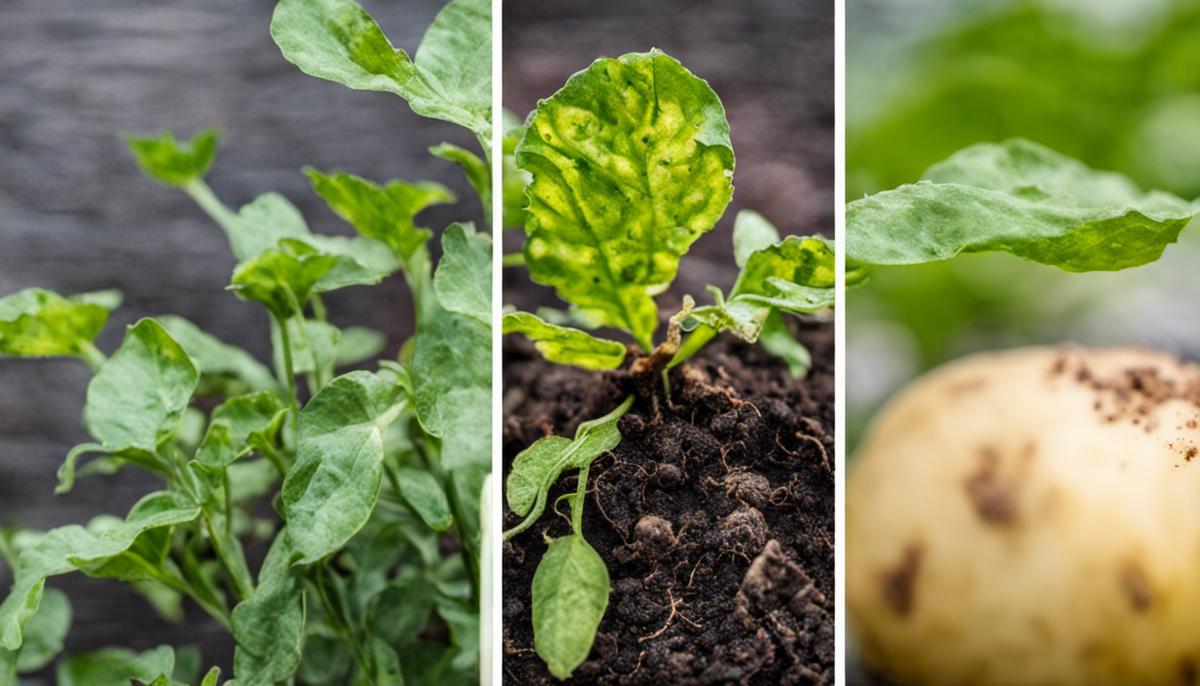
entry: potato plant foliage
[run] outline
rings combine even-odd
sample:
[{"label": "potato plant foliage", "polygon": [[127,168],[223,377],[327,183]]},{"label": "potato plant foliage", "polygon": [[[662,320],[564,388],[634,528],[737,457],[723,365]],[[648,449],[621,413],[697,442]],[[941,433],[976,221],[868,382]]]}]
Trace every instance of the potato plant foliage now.
[{"label": "potato plant foliage", "polygon": [[[305,170],[316,193],[359,233],[354,238],[313,233],[296,207],[278,193],[265,193],[236,211],[223,205],[203,180],[217,153],[218,134],[210,129],[182,142],[169,133],[126,139],[138,164],[152,179],[187,192],[225,233],[237,261],[228,286],[235,297],[262,305],[274,352],[269,366],[176,316],[144,318],[128,328],[119,347],[106,356],[94,342],[121,298],[111,291],[66,296],[33,288],[0,298],[0,356],[77,358],[93,368],[83,419],[92,440],[69,451],[59,471],[59,492],[68,492],[84,478],[136,467],[159,476],[162,488],[145,496],[123,517],[106,516],[45,532],[5,531],[0,546],[15,581],[0,607],[0,684],[16,684],[17,674],[40,670],[59,654],[72,617],[66,596],[46,584],[52,576],[73,572],[128,581],[164,617],[178,621],[186,597],[228,630],[236,644],[233,678],[239,686],[290,684],[462,684],[478,682],[481,539],[480,498],[490,464],[490,343],[491,237],[468,222],[452,224],[440,233],[442,258],[434,265],[429,245],[435,234],[416,219],[427,206],[456,201],[450,190],[433,182],[371,182],[348,173]],[[270,28],[285,57],[307,72],[350,86],[398,93],[418,113],[463,125],[477,136],[487,157],[490,132],[490,2],[454,0],[440,12],[413,59],[393,48],[370,16],[352,0],[280,0]],[[195,649],[164,646],[141,654],[116,648],[65,657],[58,664],[58,684],[220,684],[222,676],[215,667],[203,675]],[[381,333],[362,327],[339,328],[330,323],[321,294],[348,287],[373,285],[397,272],[408,282],[415,305],[415,333],[396,359],[381,361],[375,370],[338,371],[376,359],[386,344]],[[469,150],[443,142],[431,152],[460,165],[488,207],[489,166]],[[244,545],[270,547],[257,571],[247,561]],[[432,623],[448,628],[441,639],[423,632]],[[266,500],[278,516],[262,518]]]},{"label": "potato plant foliage", "polygon": [[[729,294],[711,285],[712,303],[698,308],[690,295],[670,321],[665,340],[655,345],[661,310],[654,298],[670,286],[689,247],[719,221],[733,195],[734,155],[724,108],[710,86],[664,52],[653,50],[598,60],[570,78],[560,91],[541,101],[523,125],[512,125],[505,135],[504,217],[506,225],[522,225],[526,235],[522,255],[506,258],[506,264],[524,264],[533,282],[552,287],[571,307],[570,311],[505,312],[502,331],[526,336],[549,362],[595,370],[618,369],[629,358],[626,343],[593,335],[588,329],[605,327],[625,332],[647,356],[637,362],[653,372],[665,372],[694,355],[720,332],[727,331],[751,343],[759,342],[787,362],[792,375],[803,376],[810,364],[808,351],[792,336],[782,315],[815,313],[833,306],[834,254],[831,243],[820,236],[782,236],[760,214],[742,211],[735,221],[733,260],[741,271]],[[572,533],[550,542],[533,578],[532,609],[535,649],[555,677],[565,679],[587,658],[609,600],[609,574],[600,556],[582,536],[582,516],[590,464],[621,441],[617,423],[635,402],[632,396],[607,415],[581,424],[574,438],[547,435],[516,456],[506,482],[509,509],[524,520],[504,534],[507,539],[532,526],[544,512],[549,490],[565,470],[578,470],[577,491],[570,496]]]}]

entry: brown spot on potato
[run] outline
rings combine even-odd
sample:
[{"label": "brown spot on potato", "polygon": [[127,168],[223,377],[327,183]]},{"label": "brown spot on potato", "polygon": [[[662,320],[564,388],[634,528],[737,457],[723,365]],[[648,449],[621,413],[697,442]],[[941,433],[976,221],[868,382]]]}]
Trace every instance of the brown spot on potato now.
[{"label": "brown spot on potato", "polygon": [[978,516],[987,524],[1003,526],[1012,524],[1017,519],[1016,482],[1002,478],[999,473],[1000,455],[994,448],[986,447],[980,450],[978,467],[964,482],[964,489]]},{"label": "brown spot on potato", "polygon": [[1180,682],[1186,686],[1196,686],[1198,679],[1198,670],[1195,660],[1189,656],[1185,656],[1180,659],[1179,668]]},{"label": "brown spot on potato", "polygon": [[897,615],[903,617],[912,614],[915,604],[914,586],[922,565],[924,554],[924,547],[917,543],[910,543],[905,549],[902,557],[897,566],[883,573],[881,587],[884,603]]},{"label": "brown spot on potato", "polygon": [[1141,566],[1133,562],[1127,562],[1121,566],[1118,572],[1118,583],[1122,593],[1125,597],[1133,611],[1140,614],[1147,612],[1153,604],[1153,590],[1150,580]]}]

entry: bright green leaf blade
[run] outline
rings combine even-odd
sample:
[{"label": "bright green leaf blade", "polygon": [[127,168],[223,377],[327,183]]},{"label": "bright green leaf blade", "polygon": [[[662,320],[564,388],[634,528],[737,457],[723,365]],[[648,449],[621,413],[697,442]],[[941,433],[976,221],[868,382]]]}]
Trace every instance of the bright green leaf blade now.
[{"label": "bright green leaf blade", "polygon": [[739,268],[744,268],[750,256],[754,253],[767,248],[781,241],[778,230],[762,215],[752,210],[742,210],[736,216],[733,235],[733,239],[735,262]]},{"label": "bright green leaf blade", "polygon": [[902,265],[944,260],[965,252],[1006,251],[1018,256],[1072,272],[1120,270],[1156,261],[1190,219],[1200,213],[1200,206],[1162,192],[1141,193],[1131,181],[1117,174],[1095,171],[1078,162],[1029,141],[1013,140],[1000,144],[979,144],[965,149],[926,172],[926,180],[864,198],[847,205],[846,260],[863,265]]},{"label": "bright green leaf blade", "polygon": [[22,646],[24,628],[36,612],[41,601],[44,582],[47,577],[66,573],[83,567],[98,568],[137,544],[141,537],[156,530],[190,522],[199,515],[199,508],[178,492],[157,492],[142,498],[130,511],[125,520],[98,533],[74,524],[52,530],[42,535],[35,545],[23,551],[17,561],[12,589],[0,607],[0,647],[15,651]]},{"label": "bright green leaf blade", "polygon": [[596,337],[585,331],[549,323],[532,314],[523,312],[510,312],[503,315],[503,331],[505,335],[519,333],[529,338],[548,361],[559,364],[566,364],[592,370],[613,369],[620,366],[626,355],[626,346],[620,342]]},{"label": "bright green leaf blade", "polygon": [[64,297],[45,289],[26,289],[0,298],[0,356],[40,357],[55,356],[86,356],[91,352],[93,342],[106,323],[109,314],[120,302],[119,292],[113,291]]},{"label": "bright green leaf blade", "polygon": [[220,686],[220,678],[221,672],[220,668],[213,666],[206,674],[200,684],[200,686]]},{"label": "bright green leaf blade", "polygon": [[448,529],[454,521],[446,494],[440,482],[428,471],[412,468],[398,468],[396,474],[400,494],[404,499],[430,528],[440,532]]},{"label": "bright green leaf blade", "polygon": [[282,239],[292,239],[307,240],[313,236],[298,208],[283,196],[273,191],[260,195],[251,202],[241,207],[236,216],[223,223],[235,256],[239,262],[245,261],[276,245]]},{"label": "bright green leaf blade", "polygon": [[572,441],[558,436],[543,437],[517,455],[510,470],[506,483],[507,498],[510,509],[526,518],[521,524],[505,533],[505,538],[509,538],[534,523],[544,510],[548,491],[565,469],[587,467],[600,455],[615,448],[621,440],[618,421],[632,405],[634,397],[630,396],[611,412],[601,417],[580,424]]},{"label": "bright green leaf blade", "polygon": [[770,313],[770,307],[741,298],[737,298],[721,304],[700,307],[692,310],[683,321],[683,330],[692,331],[700,325],[706,326],[717,332],[729,331],[741,339],[752,343],[757,341],[767,317]]},{"label": "bright green leaf blade", "polygon": [[787,363],[790,375],[794,378],[803,378],[807,373],[812,363],[810,351],[803,344],[796,340],[788,329],[786,324],[778,312],[773,312],[768,317],[760,334],[759,343],[769,352],[782,359]]},{"label": "bright green leaf blade", "polygon": [[831,308],[835,303],[835,292],[833,288],[817,288],[801,285],[776,277],[768,277],[764,294],[743,294],[734,299],[736,301],[743,300],[771,307],[783,311],[794,313],[812,313]]},{"label": "bright green leaf blade", "polygon": [[488,0],[455,0],[440,12],[418,51],[416,63],[392,45],[371,16],[354,0],[280,0],[271,21],[271,34],[285,58],[312,76],[335,81],[353,89],[389,92],[403,97],[417,114],[462,125],[485,139],[490,138],[491,15]]},{"label": "bright green leaf blade", "polygon": [[524,254],[532,279],[555,288],[560,296],[606,324],[629,331],[648,351],[659,315],[652,298],[674,280],[680,258],[698,237],[713,227],[731,198],[734,157],[723,107],[711,88],[672,58],[656,50],[596,61],[586,70],[573,76],[557,94],[540,102],[516,151],[516,164],[533,175],[527,192],[530,203]]},{"label": "bright green leaf blade", "polygon": [[288,523],[287,536],[294,564],[311,564],[340,549],[368,520],[378,497],[382,475],[383,443],[382,431],[400,414],[405,398],[403,391],[386,372],[379,375],[358,371],[334,379],[309,401],[301,413],[297,460],[288,473],[282,489],[282,499]]},{"label": "bright green leaf blade", "polygon": [[201,375],[202,385],[229,390],[226,381],[232,380],[252,391],[277,391],[278,386],[270,370],[241,348],[227,344],[202,330],[190,321],[178,316],[166,315],[155,318],[175,341],[179,343],[191,358]]},{"label": "bright green leaf blade", "polygon": [[400,260],[407,263],[415,251],[426,243],[433,232],[415,225],[415,218],[420,212],[433,205],[454,202],[455,196],[442,185],[432,182],[407,183],[402,181],[391,181],[381,186],[360,177],[345,173],[326,174],[311,168],[306,170],[315,191],[333,211],[353,226],[362,236],[380,241],[388,246]]},{"label": "bright green leaf blade", "polygon": [[233,463],[236,459],[261,446],[273,446],[277,435],[283,424],[287,411],[277,395],[267,392],[260,392],[231,398],[215,409],[207,432],[196,454],[197,462],[207,466],[223,468]]},{"label": "bright green leaf blade", "polygon": [[169,186],[182,187],[195,180],[203,178],[211,166],[217,150],[218,130],[209,128],[198,132],[191,140],[182,142],[176,140],[172,132],[164,131],[156,136],[143,137],[127,135],[125,140],[139,167],[150,177]]},{"label": "bright green leaf blade", "polygon": [[485,212],[490,212],[490,202],[491,190],[490,169],[486,163],[473,153],[459,146],[444,142],[430,148],[429,152],[436,156],[458,164],[462,169],[472,187],[476,192],[480,199]]},{"label": "bright green leaf blade", "polygon": [[168,683],[174,668],[175,658],[174,652],[168,645],[159,647],[139,654],[125,649],[109,648],[73,655],[59,665],[57,672],[57,686],[129,686],[133,680],[154,684],[162,683],[158,677],[165,677]]},{"label": "bright green leaf blade", "polygon": [[731,299],[740,295],[769,295],[777,290],[768,282],[775,279],[806,287],[833,290],[835,275],[835,257],[831,241],[820,236],[800,236],[788,235],[783,241],[768,245],[750,254],[730,294]]},{"label": "bright green leaf blade", "polygon": [[109,451],[133,448],[151,453],[174,434],[199,380],[199,375],[188,354],[159,323],[151,319],[142,319],[130,327],[121,346],[101,367],[88,386],[84,420],[91,434]]},{"label": "bright green leaf blade", "polygon": [[299,577],[292,568],[289,541],[286,528],[276,538],[263,564],[253,595],[235,607],[232,614],[233,635],[237,643],[234,660],[234,675],[239,684],[273,684],[289,680],[300,663],[306,613],[304,595]]},{"label": "bright green leaf blade", "polygon": [[72,609],[67,596],[61,591],[52,588],[45,590],[40,607],[25,627],[23,643],[17,657],[16,663],[18,672],[25,673],[36,671],[47,665],[62,652],[64,640],[70,628],[72,619]]},{"label": "bright green leaf blade", "polygon": [[581,535],[568,535],[551,543],[535,572],[532,585],[532,612],[535,650],[556,678],[565,679],[587,658],[595,638],[596,631],[608,605],[610,586],[609,574],[602,559]]},{"label": "bright green leaf blade", "polygon": [[454,223],[447,227],[442,237],[443,254],[434,275],[433,288],[439,303],[445,310],[474,318],[487,326],[491,324],[492,240],[488,234],[476,232],[471,224]]},{"label": "bright green leaf blade", "polygon": [[438,309],[419,323],[414,342],[412,365],[415,407],[422,426],[430,434],[443,439],[441,460],[444,467],[452,469],[468,465],[491,465],[491,342],[490,327],[475,319]]},{"label": "bright green leaf blade", "polygon": [[382,279],[382,274],[345,255],[322,251],[305,241],[284,239],[276,245],[237,267],[232,277],[231,288],[240,299],[259,302],[268,307],[278,318],[285,319],[299,312],[312,294],[334,290],[347,286],[376,284]]},{"label": "bright green leaf blade", "polygon": [[515,160],[515,151],[518,143],[524,134],[524,126],[518,121],[516,125],[506,129],[502,143],[502,180],[503,228],[523,228],[527,220],[526,206],[528,202],[524,191],[531,179],[531,174],[517,167]]}]

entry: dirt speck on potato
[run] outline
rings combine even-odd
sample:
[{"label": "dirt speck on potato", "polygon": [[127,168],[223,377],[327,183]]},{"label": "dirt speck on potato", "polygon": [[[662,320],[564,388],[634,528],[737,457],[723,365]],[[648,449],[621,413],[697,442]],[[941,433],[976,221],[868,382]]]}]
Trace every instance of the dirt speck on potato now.
[{"label": "dirt speck on potato", "polygon": [[1140,565],[1134,562],[1125,562],[1118,570],[1118,583],[1122,593],[1135,613],[1141,614],[1146,612],[1152,607],[1154,594],[1151,582],[1145,572]]},{"label": "dirt speck on potato", "polygon": [[910,615],[915,607],[914,586],[922,565],[924,554],[924,546],[919,543],[910,543],[905,549],[902,557],[897,566],[885,572],[882,577],[882,593],[885,604],[897,615],[902,617]]},{"label": "dirt speck on potato", "polygon": [[1002,478],[999,473],[1000,461],[1000,454],[994,447],[986,446],[979,450],[979,463],[977,469],[964,480],[964,489],[977,515],[987,524],[999,526],[1008,526],[1016,521],[1018,512],[1016,487],[1016,481]]}]

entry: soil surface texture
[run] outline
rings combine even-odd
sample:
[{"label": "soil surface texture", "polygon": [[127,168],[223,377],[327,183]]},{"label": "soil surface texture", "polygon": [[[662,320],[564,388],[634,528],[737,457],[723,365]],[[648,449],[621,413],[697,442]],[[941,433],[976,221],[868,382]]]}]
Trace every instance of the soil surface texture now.
[{"label": "soil surface texture", "polygon": [[[761,349],[723,336],[671,373],[672,404],[668,404],[660,384],[632,376],[627,369],[601,373],[548,364],[526,341],[506,337],[503,449],[507,468],[521,450],[546,434],[572,435],[580,422],[603,415],[632,392],[638,399],[619,423],[621,445],[592,464],[583,533],[607,564],[612,582],[610,601],[590,656],[567,682],[574,684],[833,684],[834,663],[834,492],[833,331],[828,323],[798,323],[797,335],[811,350],[815,366],[804,380],[791,379],[784,364]],[[537,524],[504,544],[504,672],[506,684],[557,684],[533,649],[530,594],[533,574],[546,548],[543,537],[569,534],[569,523],[548,511]],[[566,473],[551,492],[549,502],[576,488],[574,473]],[[506,529],[520,520],[506,510]]]}]

